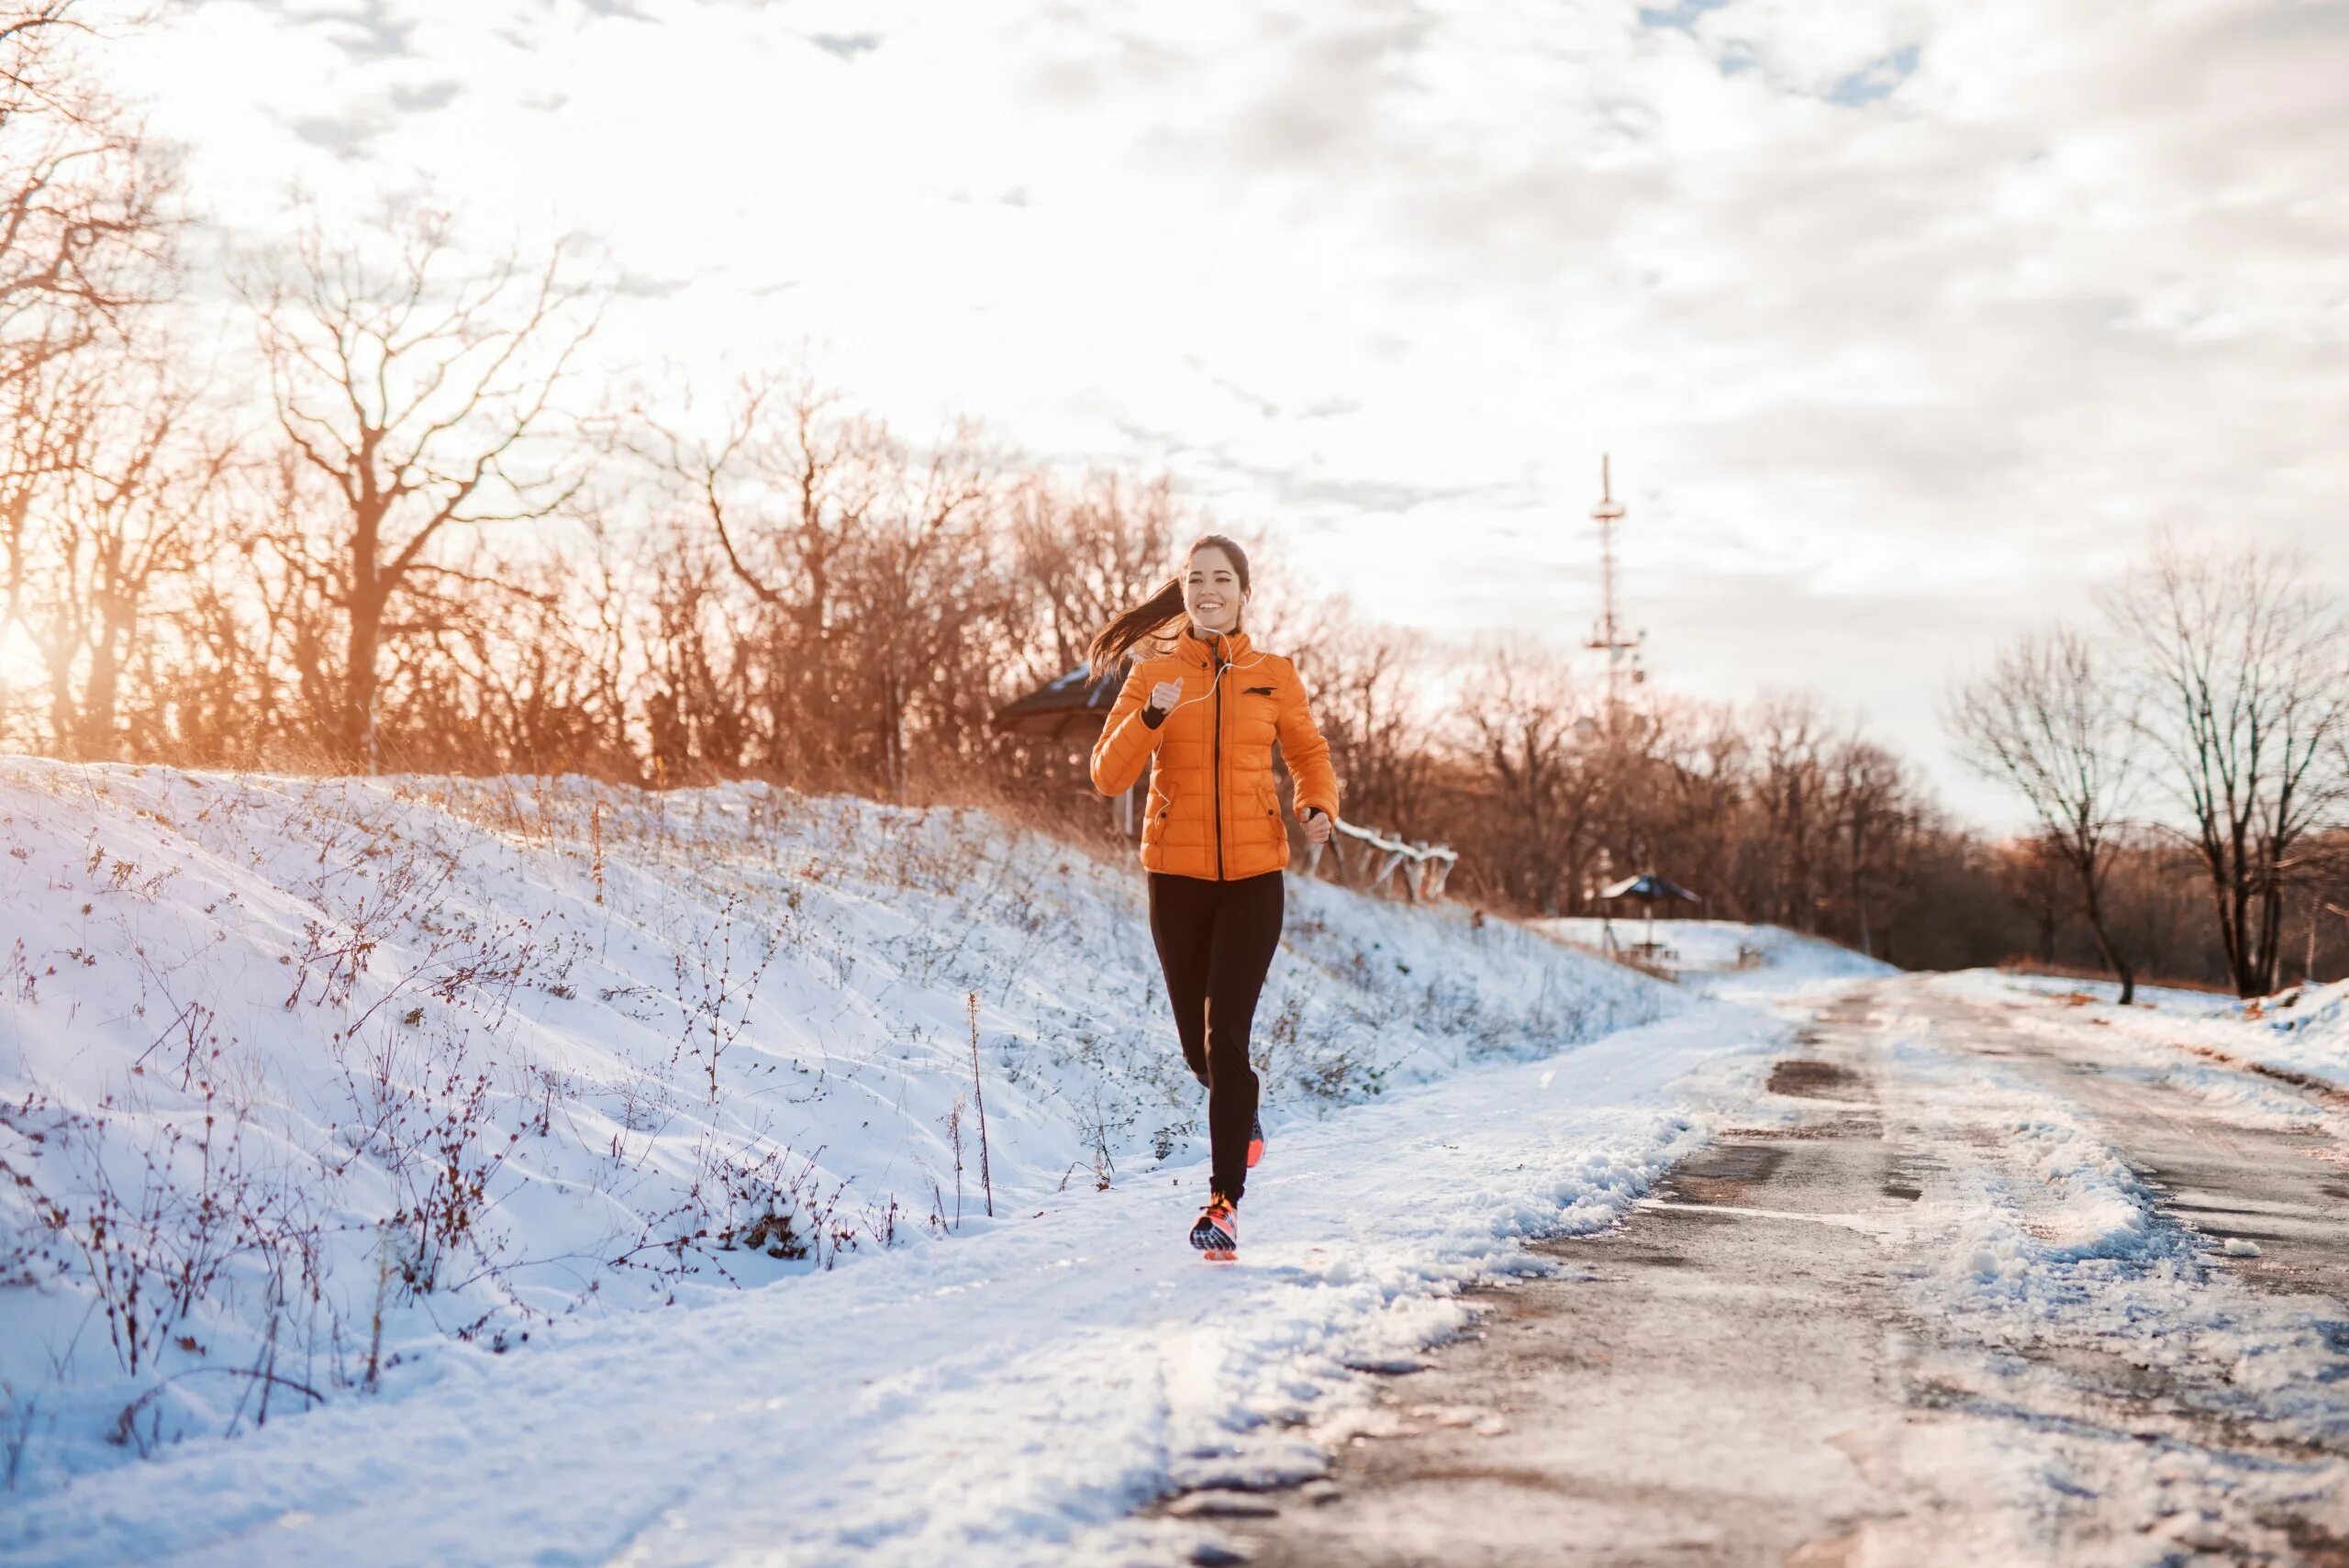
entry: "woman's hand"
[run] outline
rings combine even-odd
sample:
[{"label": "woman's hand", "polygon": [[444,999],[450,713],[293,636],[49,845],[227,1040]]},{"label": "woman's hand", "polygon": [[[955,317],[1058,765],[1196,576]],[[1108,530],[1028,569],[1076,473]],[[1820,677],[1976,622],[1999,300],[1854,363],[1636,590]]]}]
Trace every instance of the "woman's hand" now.
[{"label": "woman's hand", "polygon": [[1329,815],[1316,806],[1299,809],[1298,815],[1308,843],[1317,846],[1325,845],[1331,836],[1332,823]]},{"label": "woman's hand", "polygon": [[1183,690],[1182,683],[1174,679],[1158,683],[1152,689],[1146,706],[1150,710],[1163,715],[1170,712],[1180,701]]}]

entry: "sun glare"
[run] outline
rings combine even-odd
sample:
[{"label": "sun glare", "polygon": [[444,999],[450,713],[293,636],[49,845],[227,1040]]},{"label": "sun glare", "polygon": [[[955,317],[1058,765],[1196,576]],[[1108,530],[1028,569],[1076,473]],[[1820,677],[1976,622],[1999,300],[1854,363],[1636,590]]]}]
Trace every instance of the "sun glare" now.
[{"label": "sun glare", "polygon": [[0,688],[20,690],[39,685],[45,677],[38,646],[21,625],[12,623],[0,629]]}]

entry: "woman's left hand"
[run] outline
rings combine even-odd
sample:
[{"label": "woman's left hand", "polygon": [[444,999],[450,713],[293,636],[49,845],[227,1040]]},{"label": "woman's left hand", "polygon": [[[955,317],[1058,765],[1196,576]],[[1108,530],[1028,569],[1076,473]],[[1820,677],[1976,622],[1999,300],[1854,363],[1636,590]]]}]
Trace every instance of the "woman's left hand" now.
[{"label": "woman's left hand", "polygon": [[1326,844],[1331,836],[1332,825],[1329,815],[1317,807],[1301,808],[1298,814],[1307,842],[1318,846]]}]

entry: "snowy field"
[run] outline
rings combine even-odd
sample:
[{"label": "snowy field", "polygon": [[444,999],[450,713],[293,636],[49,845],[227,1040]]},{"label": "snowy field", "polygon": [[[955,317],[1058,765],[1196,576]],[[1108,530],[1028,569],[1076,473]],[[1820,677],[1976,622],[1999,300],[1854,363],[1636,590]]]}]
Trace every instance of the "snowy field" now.
[{"label": "snowy field", "polygon": [[1949,977],[1943,984],[1987,998],[2027,996],[2060,998],[2083,1018],[2177,1058],[2181,1071],[2191,1071],[2195,1058],[2297,1075],[2349,1091],[2349,980],[2288,989],[2274,996],[2247,1002],[2220,994],[2140,986],[2132,1007],[2119,1007],[2114,983],[2017,975],[1984,971]]},{"label": "snowy field", "polygon": [[[1822,939],[1802,935],[1782,928],[1721,920],[1657,918],[1651,929],[1657,951],[1649,962],[1674,974],[1685,984],[1711,995],[1757,999],[1794,993],[1820,984],[1884,976],[1896,973],[1891,966]],[[1530,926],[1571,945],[1595,951],[1605,951],[1610,936],[1618,948],[1627,951],[1650,940],[1651,925],[1642,918],[1559,917],[1528,922]]]},{"label": "snowy field", "polygon": [[1526,1236],[1609,1225],[1702,1132],[1682,1075],[1701,1068],[1724,1101],[1750,1084],[1752,1059],[1721,1053],[1774,1038],[1745,1021],[1695,1012],[1544,1062],[1488,1066],[1277,1136],[1244,1218],[1242,1264],[1204,1266],[1182,1246],[1198,1172],[1049,1202],[948,1243],[900,1250],[688,1314],[641,1315],[587,1332],[556,1351],[506,1358],[441,1355],[391,1399],[352,1400],[230,1442],[190,1442],[133,1473],[117,1471],[17,1506],[0,1525],[0,1554],[45,1562],[317,1563],[365,1540],[365,1561],[383,1563],[768,1561],[896,1564],[1183,1561],[1197,1527],[1130,1519],[1129,1510],[1174,1486],[1309,1477],[1326,1462],[1311,1429],[1341,1419],[1368,1384],[1347,1369],[1389,1367],[1461,1321],[1460,1286],[1527,1267]]},{"label": "snowy field", "polygon": [[1402,1355],[1453,1325],[1461,1284],[1523,1266],[1524,1237],[1606,1224],[1711,1122],[1749,1100],[1780,1027],[1456,908],[1423,912],[1292,879],[1288,935],[1258,1017],[1273,1154],[1252,1190],[1239,1271],[1207,1271],[1180,1241],[1204,1178],[1203,1097],[1179,1062],[1142,917],[1139,872],[973,812],[912,811],[746,786],[655,796],[575,782],[290,781],[0,762],[0,1427],[8,1469],[0,1551],[23,1561],[319,1561],[365,1529],[373,1561],[499,1561],[540,1551],[664,1561],[788,1529],[811,1561],[1000,1561],[1122,1531],[1131,1507],[1203,1474],[1312,1463],[1291,1423],[1350,1398],[1346,1363]]},{"label": "snowy field", "polygon": [[1833,1217],[1879,1238],[1934,1386],[1968,1389],[1961,1420],[1898,1429],[1920,1474],[1977,1489],[1976,1545],[2030,1555],[2068,1511],[2139,1524],[2103,1562],[2156,1561],[2179,1541],[2254,1539],[2276,1509],[2315,1520],[2339,1466],[2301,1459],[2251,1473],[2187,1430],[2151,1470],[2101,1436],[2076,1369],[2113,1354],[2165,1381],[2166,1407],[2325,1451],[2347,1438],[2335,1307],[2260,1296],[2228,1271],[2278,1259],[2178,1224],[2123,1147],[2140,1135],[2204,1137],[2157,1106],[2189,1100],[2221,1139],[2349,1139],[2349,985],[2245,1005],[2180,992],[2120,1009],[2100,988],[1987,973],[1902,979],[1861,954],[1765,927],[1659,921],[1685,983],[1672,985],[1581,952],[1597,922],[1514,923],[1399,906],[1298,879],[1257,1035],[1272,1151],[1251,1186],[1240,1266],[1205,1266],[1181,1239],[1205,1183],[1202,1106],[1166,1019],[1133,866],[973,811],[905,810],[747,786],[651,795],[571,781],[289,781],[0,762],[0,1562],[1156,1563],[1188,1560],[1208,1527],[1135,1512],[1176,1490],[1309,1478],[1369,1417],[1377,1380],[1467,1322],[1464,1289],[1537,1270],[1529,1241],[1620,1224],[1664,1172],[1725,1128],[1749,1140],[1786,1136],[1797,1103],[1763,1088],[1795,1029],[1866,1076],[1913,1194]]}]

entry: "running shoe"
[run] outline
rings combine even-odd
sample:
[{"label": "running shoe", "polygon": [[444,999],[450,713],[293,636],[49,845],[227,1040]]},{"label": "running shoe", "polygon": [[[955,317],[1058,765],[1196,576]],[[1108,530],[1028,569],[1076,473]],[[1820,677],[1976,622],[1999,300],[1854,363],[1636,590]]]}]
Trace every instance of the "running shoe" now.
[{"label": "running shoe", "polygon": [[1199,1214],[1190,1231],[1190,1243],[1210,1262],[1231,1262],[1236,1259],[1237,1231],[1235,1205],[1216,1193]]}]

